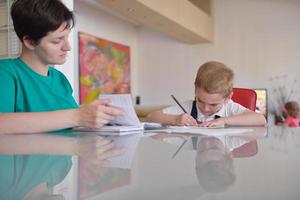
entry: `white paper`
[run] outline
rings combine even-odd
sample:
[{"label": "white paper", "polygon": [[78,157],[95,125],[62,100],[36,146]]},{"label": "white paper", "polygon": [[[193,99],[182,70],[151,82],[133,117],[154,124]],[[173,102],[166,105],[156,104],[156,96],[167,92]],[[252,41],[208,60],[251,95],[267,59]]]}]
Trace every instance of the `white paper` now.
[{"label": "white paper", "polygon": [[86,132],[95,132],[96,134],[103,135],[122,135],[133,134],[137,131],[142,131],[143,129],[143,127],[141,126],[120,126],[114,125],[116,126],[104,126],[100,128],[90,128],[80,127],[72,129],[75,131]]},{"label": "white paper", "polygon": [[224,126],[207,127],[193,126],[168,126],[168,128],[173,129],[177,129],[175,130],[182,129],[184,130],[189,129],[222,129],[226,127]]},{"label": "white paper", "polygon": [[167,129],[162,131],[165,131],[163,132],[180,133],[187,133],[203,135],[212,136],[234,135],[253,131],[253,129],[247,128],[234,127],[230,128],[223,128],[197,127],[189,127],[183,126],[181,127],[170,127]]},{"label": "white paper", "polygon": [[141,126],[140,123],[140,122],[136,114],[133,104],[132,99],[130,94],[104,94],[99,96],[100,99],[111,99],[111,103],[109,104],[110,106],[122,108],[124,111],[125,115],[116,117],[117,118],[110,123],[115,124],[116,124],[128,126]]},{"label": "white paper", "polygon": [[135,153],[136,148],[140,139],[142,136],[142,132],[138,132],[135,134],[127,136],[111,137],[112,138],[108,137],[108,138],[113,140],[114,141],[114,145],[119,148],[124,148],[125,150],[124,154],[121,155],[110,159],[111,162],[108,167],[121,168],[131,168],[131,166]]},{"label": "white paper", "polygon": [[75,131],[81,131],[96,132],[96,134],[103,135],[121,135],[132,134],[132,131],[136,131],[144,129],[137,116],[133,105],[132,99],[130,94],[103,94],[105,95],[100,95],[99,99],[111,99],[111,104],[110,102],[109,106],[116,107],[123,109],[124,113],[126,113],[122,116],[119,116],[109,123],[113,125],[106,125],[100,128],[91,128],[79,127],[72,129]]}]

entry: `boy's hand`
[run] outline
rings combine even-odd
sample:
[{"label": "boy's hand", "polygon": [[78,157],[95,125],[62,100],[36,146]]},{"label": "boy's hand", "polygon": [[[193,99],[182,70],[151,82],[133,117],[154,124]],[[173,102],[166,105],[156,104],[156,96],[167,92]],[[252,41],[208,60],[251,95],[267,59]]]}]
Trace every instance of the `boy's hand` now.
[{"label": "boy's hand", "polygon": [[184,113],[185,114],[178,115],[175,120],[175,125],[180,126],[197,126],[198,123],[197,122],[191,115]]},{"label": "boy's hand", "polygon": [[84,105],[79,108],[77,114],[78,114],[77,119],[78,125],[90,128],[99,128],[113,120],[116,117],[124,114],[123,110],[120,109],[115,107],[111,107],[109,106],[110,100],[96,100],[90,104]]},{"label": "boy's hand", "polygon": [[225,120],[223,116],[222,118],[215,119],[210,121],[204,122],[198,125],[200,127],[221,127],[225,126],[226,122],[225,124]]}]

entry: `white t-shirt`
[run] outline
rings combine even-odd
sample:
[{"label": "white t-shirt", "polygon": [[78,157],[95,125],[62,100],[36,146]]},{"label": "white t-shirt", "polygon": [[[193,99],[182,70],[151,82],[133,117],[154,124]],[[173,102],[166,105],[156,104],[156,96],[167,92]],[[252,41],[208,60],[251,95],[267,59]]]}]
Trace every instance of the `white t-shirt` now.
[{"label": "white t-shirt", "polygon": [[[218,138],[223,144],[225,148],[229,149],[231,151],[241,146],[247,142],[244,138],[240,137],[232,136],[198,136],[196,142],[197,140],[197,146],[199,145],[200,141],[204,138],[210,137],[214,138]],[[179,147],[186,139],[178,137],[172,136],[174,137],[168,137],[163,139],[164,142],[171,144],[176,145]],[[184,149],[192,150],[196,150],[197,147],[195,147],[194,148],[192,140],[194,139],[189,139],[184,145]]]},{"label": "white t-shirt", "polygon": [[[244,112],[248,109],[241,105],[231,100],[229,100],[229,101],[225,103],[219,111],[209,116],[207,116],[203,115],[197,106],[197,111],[198,115],[197,120],[200,121],[205,122],[214,119],[215,115],[217,115],[221,117],[225,117],[232,116],[240,114]],[[176,115],[182,114],[184,113],[181,108],[177,105],[173,106],[171,106],[164,109],[163,108],[163,113],[167,114]],[[181,104],[190,115],[191,113],[191,112],[193,104],[193,100],[190,100],[186,101]]]},{"label": "white t-shirt", "polygon": [[[225,148],[229,149],[231,151],[247,143],[249,141],[247,141],[243,138],[242,137],[230,136],[214,136],[214,138],[218,138],[223,144]],[[199,145],[200,141],[205,137],[198,137],[198,144],[196,145]]]}]

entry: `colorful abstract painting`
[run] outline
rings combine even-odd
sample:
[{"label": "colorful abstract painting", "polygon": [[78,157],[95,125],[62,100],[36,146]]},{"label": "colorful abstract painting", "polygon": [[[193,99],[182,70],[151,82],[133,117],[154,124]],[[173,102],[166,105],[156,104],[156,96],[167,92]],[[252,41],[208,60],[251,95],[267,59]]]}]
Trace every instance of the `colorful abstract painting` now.
[{"label": "colorful abstract painting", "polygon": [[102,167],[103,163],[101,161],[89,158],[92,160],[84,159],[79,159],[79,200],[90,199],[95,199],[95,197],[102,193],[114,190],[115,189],[127,186],[131,183],[131,169],[116,168]]},{"label": "colorful abstract painting", "polygon": [[96,99],[101,94],[130,93],[130,47],[125,45],[103,39],[85,33],[79,32],[79,52],[80,82],[80,103],[84,104],[89,103]]}]

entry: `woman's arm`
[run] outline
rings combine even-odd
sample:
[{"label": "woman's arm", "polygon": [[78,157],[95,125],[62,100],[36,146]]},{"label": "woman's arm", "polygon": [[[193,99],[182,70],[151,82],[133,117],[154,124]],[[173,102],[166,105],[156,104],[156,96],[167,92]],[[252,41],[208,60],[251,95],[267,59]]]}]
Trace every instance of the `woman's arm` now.
[{"label": "woman's arm", "polygon": [[35,154],[60,155],[76,155],[85,157],[98,156],[102,156],[103,159],[119,155],[123,152],[123,149],[117,148],[114,147],[113,142],[97,135],[86,135],[79,138],[48,134],[30,134],[26,135],[0,135],[0,154],[18,155]]},{"label": "woman's arm", "polygon": [[45,132],[68,128],[73,127],[82,126],[92,128],[97,128],[101,127],[105,124],[114,119],[115,117],[123,114],[122,110],[108,106],[109,100],[97,100],[92,103],[81,107],[78,109],[72,109],[55,111],[47,112],[38,112],[16,113],[0,113],[0,134],[23,133],[32,133]]},{"label": "woman's arm", "polygon": [[37,112],[15,113],[0,113],[0,134],[21,133],[35,133],[51,131],[56,130],[73,127],[78,124],[76,117],[78,111],[75,109],[68,110],[64,110],[49,112]]}]

